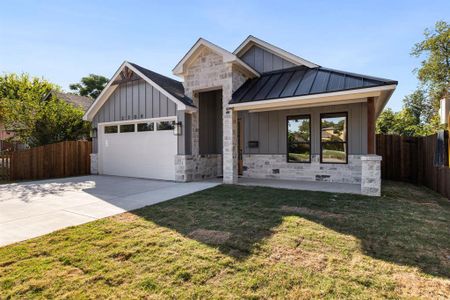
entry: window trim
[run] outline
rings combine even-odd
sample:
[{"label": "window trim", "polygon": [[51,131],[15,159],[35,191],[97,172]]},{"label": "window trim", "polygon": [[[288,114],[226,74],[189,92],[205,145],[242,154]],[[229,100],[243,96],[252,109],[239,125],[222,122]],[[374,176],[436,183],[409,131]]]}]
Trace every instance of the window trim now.
[{"label": "window trim", "polygon": [[[348,164],[348,160],[349,150],[348,146],[349,144],[348,137],[349,127],[348,118],[348,114],[347,110],[342,112],[322,113],[321,112],[319,121],[320,123],[320,131],[319,135],[320,151],[320,163],[323,164]],[[344,116],[345,118],[346,129],[345,134],[345,142],[326,142],[324,143],[329,143],[344,144],[346,147],[346,151],[345,162],[324,162],[323,160],[323,156],[322,127],[322,118],[330,117],[334,117],[332,116]]]},{"label": "window trim", "polygon": [[[300,115],[295,115],[287,116],[286,119],[286,162],[289,163],[295,163],[293,164],[301,163],[310,164],[312,160],[312,119],[311,114],[302,114]],[[289,120],[295,119],[299,118],[298,119],[302,118],[306,119],[305,118],[309,120],[309,149],[310,147],[309,156],[309,160],[307,161],[299,161],[293,162],[295,161],[289,161],[289,138],[288,140],[289,132]]]}]

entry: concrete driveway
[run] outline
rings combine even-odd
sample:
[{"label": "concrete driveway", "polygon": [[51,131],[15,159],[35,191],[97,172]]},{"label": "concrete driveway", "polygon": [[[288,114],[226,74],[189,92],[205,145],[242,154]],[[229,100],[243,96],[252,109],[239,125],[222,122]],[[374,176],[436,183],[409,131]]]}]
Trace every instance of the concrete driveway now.
[{"label": "concrete driveway", "polygon": [[77,225],[171,199],[213,187],[219,184],[214,182],[201,182],[181,183],[110,176],[84,176],[76,177],[0,185],[0,247],[9,244],[46,234],[65,227]]}]

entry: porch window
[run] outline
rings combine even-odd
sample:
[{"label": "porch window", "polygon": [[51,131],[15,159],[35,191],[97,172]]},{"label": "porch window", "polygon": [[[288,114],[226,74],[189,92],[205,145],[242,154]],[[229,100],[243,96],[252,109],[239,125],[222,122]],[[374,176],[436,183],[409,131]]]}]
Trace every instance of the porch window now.
[{"label": "porch window", "polygon": [[307,163],[311,162],[311,130],[310,121],[311,119],[309,115],[305,115],[301,116],[287,117],[287,158],[288,162],[297,163]]},{"label": "porch window", "polygon": [[348,149],[347,143],[348,135],[347,125],[348,121],[347,113],[331,113],[329,114],[321,114],[321,120],[320,129],[321,135],[321,163],[338,163],[345,164],[347,163]]}]

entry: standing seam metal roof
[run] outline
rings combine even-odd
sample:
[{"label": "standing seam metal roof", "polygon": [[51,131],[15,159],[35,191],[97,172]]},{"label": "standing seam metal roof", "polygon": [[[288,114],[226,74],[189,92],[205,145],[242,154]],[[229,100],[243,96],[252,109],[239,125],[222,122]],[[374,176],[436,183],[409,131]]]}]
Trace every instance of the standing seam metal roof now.
[{"label": "standing seam metal roof", "polygon": [[386,85],[397,84],[398,82],[393,80],[380,78],[320,67],[314,68],[309,68],[302,65],[287,69],[274,71],[261,74],[261,77],[247,80],[232,96],[231,104],[239,103],[291,97],[325,93],[381,86]]}]

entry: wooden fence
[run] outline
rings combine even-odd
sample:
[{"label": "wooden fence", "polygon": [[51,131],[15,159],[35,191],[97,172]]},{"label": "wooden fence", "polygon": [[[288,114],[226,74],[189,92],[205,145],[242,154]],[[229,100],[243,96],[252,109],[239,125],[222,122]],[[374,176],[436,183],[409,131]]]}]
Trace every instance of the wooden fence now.
[{"label": "wooden fence", "polygon": [[6,161],[7,162],[4,174],[3,180],[26,180],[54,178],[85,175],[90,174],[90,159],[89,154],[91,153],[92,145],[90,141],[67,141],[58,143],[36,147],[30,149],[14,151],[9,154],[4,155],[5,159],[0,160],[0,162]]},{"label": "wooden fence", "polygon": [[[436,135],[424,137],[405,137],[394,135],[377,135],[376,153],[384,158],[381,163],[382,179],[410,182],[419,185],[423,185],[433,190],[450,199],[450,170],[448,166],[448,158],[446,156],[445,167],[439,167],[434,165],[434,159],[436,147]],[[448,138],[445,142],[448,143]]]}]

